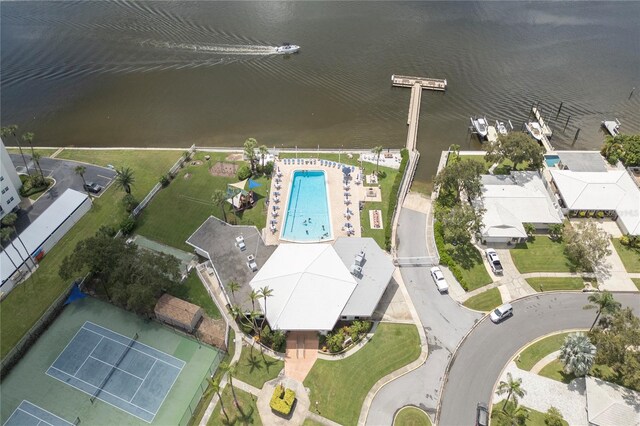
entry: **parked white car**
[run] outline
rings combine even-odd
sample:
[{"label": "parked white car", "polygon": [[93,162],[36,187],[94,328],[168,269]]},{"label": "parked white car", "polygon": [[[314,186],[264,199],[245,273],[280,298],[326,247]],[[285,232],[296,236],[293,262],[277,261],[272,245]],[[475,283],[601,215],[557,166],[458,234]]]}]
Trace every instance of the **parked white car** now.
[{"label": "parked white car", "polygon": [[437,288],[440,293],[447,293],[449,288],[448,284],[442,272],[439,267],[433,267],[430,271],[431,276],[436,284]]},{"label": "parked white car", "polygon": [[491,312],[490,317],[491,321],[497,324],[510,317],[513,315],[513,307],[509,303],[505,303],[497,308]]},{"label": "parked white car", "polygon": [[492,248],[487,248],[485,251],[486,256],[489,263],[494,274],[502,274],[503,272],[503,268],[499,259],[497,252]]}]

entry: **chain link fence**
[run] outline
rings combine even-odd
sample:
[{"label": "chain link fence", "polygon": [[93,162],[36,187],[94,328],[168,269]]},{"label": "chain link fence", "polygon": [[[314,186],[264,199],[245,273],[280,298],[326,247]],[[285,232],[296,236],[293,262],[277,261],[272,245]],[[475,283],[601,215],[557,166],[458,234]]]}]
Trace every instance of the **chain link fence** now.
[{"label": "chain link fence", "polygon": [[181,426],[192,426],[195,414],[199,412],[201,405],[204,401],[203,397],[209,386],[208,378],[211,378],[217,370],[225,355],[224,352],[219,351],[207,371],[207,375],[199,385],[195,392],[178,425]]}]

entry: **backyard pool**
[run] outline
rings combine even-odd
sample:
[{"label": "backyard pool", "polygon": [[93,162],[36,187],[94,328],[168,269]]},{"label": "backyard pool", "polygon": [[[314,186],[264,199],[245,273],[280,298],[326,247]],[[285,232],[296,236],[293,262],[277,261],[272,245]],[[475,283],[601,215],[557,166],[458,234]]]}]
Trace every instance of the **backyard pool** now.
[{"label": "backyard pool", "polygon": [[284,240],[304,242],[313,242],[332,239],[332,235],[325,171],[298,170],[293,173],[289,194],[284,224],[280,238]]},{"label": "backyard pool", "polygon": [[550,168],[552,167],[556,167],[556,166],[560,161],[560,159],[558,155],[544,155],[546,165]]}]

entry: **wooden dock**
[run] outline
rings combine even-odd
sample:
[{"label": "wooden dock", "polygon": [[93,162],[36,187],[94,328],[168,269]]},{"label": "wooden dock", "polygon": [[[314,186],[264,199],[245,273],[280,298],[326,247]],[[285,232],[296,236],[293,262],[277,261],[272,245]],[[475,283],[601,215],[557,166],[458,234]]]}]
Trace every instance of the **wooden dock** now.
[{"label": "wooden dock", "polygon": [[392,86],[399,87],[405,87],[410,88],[417,84],[423,89],[439,91],[445,91],[447,87],[447,79],[438,79],[422,77],[418,77],[398,75],[391,75]]},{"label": "wooden dock", "polygon": [[411,93],[410,104],[408,114],[408,126],[409,126],[407,134],[406,147],[410,152],[416,150],[418,126],[421,101],[422,87],[416,83],[412,88]]},{"label": "wooden dock", "polygon": [[552,131],[542,117],[540,112],[538,108],[534,106],[533,106],[531,110],[531,112],[536,120],[540,125],[542,129],[544,136],[548,137],[549,139],[552,135]]}]

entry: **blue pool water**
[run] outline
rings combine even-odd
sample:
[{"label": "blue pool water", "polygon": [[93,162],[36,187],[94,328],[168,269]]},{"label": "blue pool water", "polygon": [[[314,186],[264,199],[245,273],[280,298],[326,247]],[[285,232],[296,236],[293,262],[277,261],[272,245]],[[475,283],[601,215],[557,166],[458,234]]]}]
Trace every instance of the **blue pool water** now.
[{"label": "blue pool water", "polygon": [[545,155],[545,162],[548,168],[549,167],[555,167],[560,161],[560,160],[559,156],[555,155]]},{"label": "blue pool water", "polygon": [[295,171],[293,177],[289,195],[285,219],[281,237],[282,239],[294,241],[318,241],[330,239],[332,236],[325,178],[325,173],[321,171]]}]

